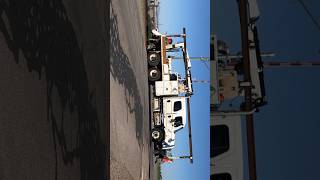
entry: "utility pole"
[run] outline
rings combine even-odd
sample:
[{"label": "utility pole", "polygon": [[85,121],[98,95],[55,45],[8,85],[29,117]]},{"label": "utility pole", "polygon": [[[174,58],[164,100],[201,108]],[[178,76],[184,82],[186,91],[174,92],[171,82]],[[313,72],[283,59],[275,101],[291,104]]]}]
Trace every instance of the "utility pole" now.
[{"label": "utility pole", "polygon": [[[238,1],[240,21],[241,31],[242,51],[243,59],[244,79],[244,83],[248,84],[244,86],[245,98],[245,103],[244,110],[249,112],[252,108],[252,94],[251,89],[252,87],[251,82],[250,67],[249,48],[248,29],[249,25],[248,20],[248,10],[247,8],[248,4],[247,0],[240,0]],[[248,153],[249,175],[249,180],[255,180],[257,179],[256,170],[255,147],[254,133],[253,114],[248,114],[250,115],[246,115],[246,123],[247,137]]]},{"label": "utility pole", "polygon": [[[320,61],[267,61],[263,62],[263,67],[266,68],[280,68],[287,67],[285,68],[296,67],[320,67]],[[226,67],[231,68],[233,69],[237,63],[238,62],[231,62],[226,65]]]},{"label": "utility pole", "polygon": [[320,61],[268,61],[263,63],[264,68],[281,67],[320,67]]},{"label": "utility pole", "polygon": [[[193,60],[208,61],[211,59],[208,57],[191,57],[188,59]],[[183,57],[180,57],[170,56],[172,59],[183,60]]]},{"label": "utility pole", "polygon": [[[232,59],[238,59],[244,57],[241,55],[219,55],[221,56],[217,56],[217,60]],[[191,57],[188,59],[192,60],[209,61],[210,61],[210,57]],[[275,53],[273,52],[263,52],[262,54],[261,52],[261,57],[274,57],[275,55]],[[183,60],[183,57],[170,56],[171,58],[179,60]]]},{"label": "utility pole", "polygon": [[[191,119],[190,111],[190,97],[191,99],[190,95],[187,99],[187,110],[188,108],[187,114],[188,122],[189,140],[189,158],[191,163],[193,163],[192,139]],[[183,28],[183,44],[184,42],[183,51],[183,55],[185,62],[185,69],[186,79],[186,83],[189,89],[188,83],[189,79],[191,76],[190,72],[187,70],[189,69],[188,67],[187,58],[189,58],[187,54],[186,39],[186,30],[187,29]],[[189,93],[189,90],[188,91]]]}]

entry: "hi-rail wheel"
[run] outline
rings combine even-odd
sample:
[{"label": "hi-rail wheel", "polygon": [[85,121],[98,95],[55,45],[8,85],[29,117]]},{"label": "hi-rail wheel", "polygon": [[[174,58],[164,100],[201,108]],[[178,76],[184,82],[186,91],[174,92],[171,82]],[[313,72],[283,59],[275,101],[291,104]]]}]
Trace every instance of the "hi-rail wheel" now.
[{"label": "hi-rail wheel", "polygon": [[149,69],[148,73],[148,77],[150,81],[156,81],[160,79],[161,75],[160,71],[157,67],[153,67]]},{"label": "hi-rail wheel", "polygon": [[150,66],[157,66],[159,64],[161,59],[160,60],[160,56],[159,53],[153,52],[149,52],[147,56],[148,57],[147,61]]},{"label": "hi-rail wheel", "polygon": [[160,128],[153,128],[151,132],[151,136],[153,141],[157,142],[161,142],[162,141],[164,137],[164,133],[162,129]]}]

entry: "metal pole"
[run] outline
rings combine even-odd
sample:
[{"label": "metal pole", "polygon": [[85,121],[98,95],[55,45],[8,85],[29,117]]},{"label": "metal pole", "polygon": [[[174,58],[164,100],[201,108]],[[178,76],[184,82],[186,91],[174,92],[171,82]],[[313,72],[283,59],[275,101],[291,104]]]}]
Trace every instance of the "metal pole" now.
[{"label": "metal pole", "polygon": [[190,153],[189,157],[191,158],[189,158],[191,163],[193,163],[193,159],[192,144],[192,135],[191,126],[191,122],[190,107],[190,97],[188,98],[187,99],[188,115],[188,122],[189,138],[189,143]]},{"label": "metal pole", "polygon": [[253,114],[256,110],[256,108],[255,108],[250,111],[215,111],[213,112],[213,116],[223,116],[221,117],[232,116],[246,115],[250,115]]},{"label": "metal pole", "polygon": [[[199,60],[204,61],[208,61],[211,59],[208,57],[191,57],[188,59],[193,60]],[[180,60],[181,59],[185,59],[183,57],[179,57],[171,56],[172,59]]]},{"label": "metal pole", "polygon": [[[224,56],[219,56],[218,55],[217,60],[232,59],[239,59],[244,57],[241,55],[222,55]],[[210,57],[191,57],[188,59],[193,60],[209,61],[210,59]],[[275,53],[273,52],[263,52],[262,54],[261,52],[261,57],[274,57],[275,55]],[[170,56],[174,59],[185,59],[182,57],[180,57]]]},{"label": "metal pole", "polygon": [[180,34],[173,34],[171,35],[166,35],[166,37],[180,37],[180,38],[184,36]]},{"label": "metal pole", "polygon": [[[241,55],[226,55],[218,56],[217,58],[218,60],[231,59],[239,59],[244,57],[240,54]],[[263,52],[262,54],[261,52],[261,57],[274,57],[276,54],[273,52]]]},{"label": "metal pole", "polygon": [[168,158],[173,160],[180,159],[189,159],[192,157],[188,156],[168,156]]},{"label": "metal pole", "polygon": [[[190,162],[193,163],[193,159],[192,144],[192,138],[191,123],[190,106],[190,95],[187,99],[187,108],[188,122],[189,138],[189,142],[190,158]],[[186,77],[188,73],[187,55],[186,40],[186,30],[187,29],[183,28],[183,32],[184,48],[183,54],[185,65],[185,69]],[[188,78],[187,76],[186,79],[186,83],[188,86]]]},{"label": "metal pole", "polygon": [[[242,52],[243,58],[244,80],[245,82],[249,82],[251,84],[250,64],[249,53],[248,27],[249,26],[248,21],[247,7],[248,3],[247,0],[239,0],[238,2],[239,8],[240,22],[241,30]],[[247,137],[248,154],[249,174],[249,180],[255,180],[257,179],[256,170],[255,147],[254,140],[254,131],[253,116],[251,113],[250,115],[246,115]],[[252,108],[252,97],[251,86],[246,86],[245,88],[244,86],[245,96],[245,111],[250,111]]]},{"label": "metal pole", "polygon": [[285,61],[287,62],[281,61],[269,61],[267,62],[263,62],[263,66],[266,68],[275,67],[319,67],[320,65],[320,61]]},{"label": "metal pole", "polygon": [[[273,68],[290,67],[320,67],[320,61],[265,61],[267,62],[263,62],[263,67],[266,68]],[[234,62],[232,63],[228,63],[226,67],[234,68],[234,67],[237,63],[238,62]]]}]

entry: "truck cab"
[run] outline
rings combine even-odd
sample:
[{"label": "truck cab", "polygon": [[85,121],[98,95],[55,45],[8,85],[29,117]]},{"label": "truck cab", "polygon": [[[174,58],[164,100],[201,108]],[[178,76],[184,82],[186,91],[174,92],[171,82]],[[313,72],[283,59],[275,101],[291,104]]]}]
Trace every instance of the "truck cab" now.
[{"label": "truck cab", "polygon": [[175,143],[175,133],[186,126],[186,110],[185,105],[186,107],[185,97],[166,97],[164,98],[163,99],[163,119],[164,129],[165,135],[163,143],[163,149],[170,149],[174,147]]}]

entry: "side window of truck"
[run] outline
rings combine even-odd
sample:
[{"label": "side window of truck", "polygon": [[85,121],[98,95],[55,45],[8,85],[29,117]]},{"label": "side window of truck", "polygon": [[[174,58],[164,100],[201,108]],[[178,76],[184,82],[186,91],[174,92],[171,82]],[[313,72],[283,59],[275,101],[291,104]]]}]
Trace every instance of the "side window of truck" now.
[{"label": "side window of truck", "polygon": [[221,173],[217,174],[214,174],[210,176],[210,180],[232,180],[232,178],[230,174],[228,173]]},{"label": "side window of truck", "polygon": [[175,102],[174,103],[174,110],[175,112],[181,110],[182,106],[181,101],[177,101]]},{"label": "side window of truck", "polygon": [[229,132],[229,128],[225,125],[215,125],[210,127],[210,140],[211,138],[210,147],[210,157],[215,157],[228,151],[230,147]]},{"label": "side window of truck", "polygon": [[182,117],[181,116],[177,116],[176,118],[175,116],[174,123],[174,127],[178,127],[182,125]]}]

